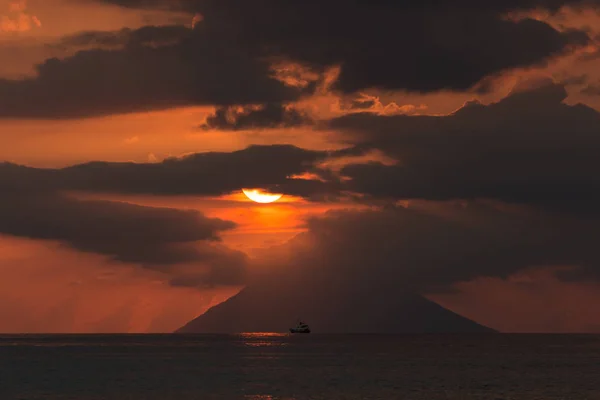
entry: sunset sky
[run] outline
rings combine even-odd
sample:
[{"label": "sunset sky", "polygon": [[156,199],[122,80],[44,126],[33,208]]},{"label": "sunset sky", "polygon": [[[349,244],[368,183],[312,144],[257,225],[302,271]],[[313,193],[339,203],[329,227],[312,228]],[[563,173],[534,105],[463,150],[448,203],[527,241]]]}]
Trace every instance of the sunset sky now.
[{"label": "sunset sky", "polygon": [[[423,294],[447,308],[496,329],[513,332],[600,332],[600,257],[597,240],[600,229],[600,0],[508,0],[498,2],[471,0],[0,0],[0,161],[0,332],[170,332],[237,292],[257,275],[294,267],[330,269],[333,277],[349,283],[371,277],[397,282],[399,288]],[[270,205],[253,202],[241,192],[244,187],[285,195]]]}]

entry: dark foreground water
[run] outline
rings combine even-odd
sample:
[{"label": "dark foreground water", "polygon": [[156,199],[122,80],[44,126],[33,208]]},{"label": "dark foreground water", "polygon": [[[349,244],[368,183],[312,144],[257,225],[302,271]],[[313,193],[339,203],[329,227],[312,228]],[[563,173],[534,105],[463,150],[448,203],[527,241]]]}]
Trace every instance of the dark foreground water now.
[{"label": "dark foreground water", "polygon": [[600,336],[580,335],[326,335],[311,334],[302,336],[249,334],[240,335],[100,335],[0,336],[0,399],[88,400],[287,399],[512,399],[600,399]]}]

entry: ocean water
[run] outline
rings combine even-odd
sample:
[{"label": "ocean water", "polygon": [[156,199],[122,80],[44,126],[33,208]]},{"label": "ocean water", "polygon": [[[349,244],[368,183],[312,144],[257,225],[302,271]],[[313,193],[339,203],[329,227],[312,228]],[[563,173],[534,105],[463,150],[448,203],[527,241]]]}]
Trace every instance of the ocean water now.
[{"label": "ocean water", "polygon": [[241,334],[237,335],[36,335],[0,336],[0,400],[92,400],[285,399],[441,399],[446,400],[495,399],[600,399],[600,336],[582,335],[318,335]]}]

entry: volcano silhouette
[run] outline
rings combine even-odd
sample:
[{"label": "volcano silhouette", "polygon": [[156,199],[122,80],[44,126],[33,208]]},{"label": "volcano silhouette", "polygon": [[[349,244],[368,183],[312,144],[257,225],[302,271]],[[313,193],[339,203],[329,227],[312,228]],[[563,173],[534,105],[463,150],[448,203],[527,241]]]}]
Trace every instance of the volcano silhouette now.
[{"label": "volcano silhouette", "polygon": [[222,303],[215,306],[176,331],[180,333],[229,333],[252,332],[286,332],[300,318],[308,323],[314,333],[482,333],[495,331],[446,309],[422,296],[399,289],[389,282],[372,282],[348,283],[341,279],[336,281],[307,277],[284,277],[280,275],[275,275],[268,278],[263,278],[250,284],[236,295]]}]

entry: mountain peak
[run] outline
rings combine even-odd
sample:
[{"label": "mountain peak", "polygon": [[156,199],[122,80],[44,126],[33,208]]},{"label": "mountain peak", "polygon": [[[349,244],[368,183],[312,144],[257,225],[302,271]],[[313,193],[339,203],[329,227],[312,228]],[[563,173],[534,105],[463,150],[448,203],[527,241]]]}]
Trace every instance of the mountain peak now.
[{"label": "mountain peak", "polygon": [[239,293],[226,301],[213,307],[178,330],[179,333],[229,333],[252,332],[287,332],[299,317],[307,322],[315,333],[475,333],[494,332],[488,328],[452,312],[419,295],[386,287],[374,287],[368,284],[360,287],[328,284],[305,280],[283,281],[279,279],[267,279],[250,285]]}]

